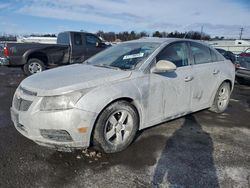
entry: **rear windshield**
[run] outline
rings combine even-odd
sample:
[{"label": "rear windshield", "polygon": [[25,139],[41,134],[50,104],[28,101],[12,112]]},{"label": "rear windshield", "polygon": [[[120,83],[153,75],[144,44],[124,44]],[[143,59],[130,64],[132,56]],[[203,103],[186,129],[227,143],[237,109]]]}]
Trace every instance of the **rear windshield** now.
[{"label": "rear windshield", "polygon": [[57,44],[70,44],[69,35],[69,33],[59,33],[58,37],[57,38]]}]

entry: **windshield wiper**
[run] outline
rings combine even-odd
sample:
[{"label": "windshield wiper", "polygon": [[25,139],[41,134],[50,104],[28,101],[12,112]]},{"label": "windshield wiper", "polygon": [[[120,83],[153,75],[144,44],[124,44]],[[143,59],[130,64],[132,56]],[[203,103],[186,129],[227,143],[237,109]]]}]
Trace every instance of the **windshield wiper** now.
[{"label": "windshield wiper", "polygon": [[107,68],[119,70],[123,70],[121,68],[112,66],[105,64],[95,64],[97,65],[92,65],[94,66]]}]

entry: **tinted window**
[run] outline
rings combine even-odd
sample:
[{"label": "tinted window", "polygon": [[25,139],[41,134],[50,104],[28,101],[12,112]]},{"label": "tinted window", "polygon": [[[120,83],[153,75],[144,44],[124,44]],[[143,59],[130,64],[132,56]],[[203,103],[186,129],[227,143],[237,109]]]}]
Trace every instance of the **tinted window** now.
[{"label": "tinted window", "polygon": [[194,58],[194,63],[197,64],[201,64],[208,63],[212,62],[212,58],[211,56],[210,49],[207,47],[203,45],[197,43],[191,42],[190,45],[192,54]]},{"label": "tinted window", "polygon": [[70,43],[69,38],[69,33],[60,33],[57,38],[57,43],[60,44],[69,44]]},{"label": "tinted window", "polygon": [[86,35],[86,44],[88,45],[92,45],[96,46],[96,43],[100,43],[100,39],[93,35]]},{"label": "tinted window", "polygon": [[227,54],[226,53],[226,51],[221,49],[216,49],[217,51],[223,55]]},{"label": "tinted window", "polygon": [[161,51],[157,57],[157,61],[162,60],[167,60],[173,62],[177,67],[186,66],[188,65],[188,61],[187,48],[186,43],[182,42],[178,42],[178,43],[171,44]]},{"label": "tinted window", "polygon": [[77,45],[82,45],[82,38],[80,33],[74,33],[74,44]]}]

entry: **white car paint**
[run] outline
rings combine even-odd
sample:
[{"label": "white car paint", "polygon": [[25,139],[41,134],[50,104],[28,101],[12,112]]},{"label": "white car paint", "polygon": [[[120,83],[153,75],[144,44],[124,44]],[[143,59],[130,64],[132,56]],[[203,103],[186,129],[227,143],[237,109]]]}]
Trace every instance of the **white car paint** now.
[{"label": "white car paint", "polygon": [[[116,100],[122,98],[131,99],[139,114],[140,120],[139,130],[162,122],[179,117],[192,112],[211,107],[217,90],[222,82],[226,80],[230,82],[233,89],[235,72],[233,64],[223,58],[223,61],[197,65],[192,62],[188,66],[180,67],[174,72],[168,72],[159,74],[151,72],[152,62],[157,54],[167,45],[177,41],[188,41],[190,40],[170,39],[139,39],[135,42],[158,42],[159,46],[140,66],[134,70],[118,70],[99,67],[95,67],[91,65],[80,64],[57,68],[33,75],[25,79],[20,85],[16,91],[11,109],[12,119],[18,131],[25,136],[39,144],[58,149],[79,148],[85,148],[89,146],[93,129],[96,119],[101,112],[107,105]],[[75,91],[83,91],[84,95],[79,100],[72,109],[51,111],[40,111],[41,100],[47,96],[58,96]],[[66,130],[73,139],[69,142],[56,141],[45,138],[40,134],[40,129]],[[14,107],[16,98],[20,98],[33,101],[27,111],[20,111]],[[87,132],[83,133],[79,132],[78,128],[87,127]],[[35,96],[30,95],[30,92],[36,92]]]}]

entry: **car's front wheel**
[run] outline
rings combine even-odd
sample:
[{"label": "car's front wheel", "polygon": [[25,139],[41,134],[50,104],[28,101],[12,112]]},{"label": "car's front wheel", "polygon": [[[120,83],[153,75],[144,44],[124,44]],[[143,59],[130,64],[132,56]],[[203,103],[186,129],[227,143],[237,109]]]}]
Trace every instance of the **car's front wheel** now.
[{"label": "car's front wheel", "polygon": [[229,103],[230,97],[231,92],[229,83],[225,82],[223,82],[220,86],[218,90],[217,91],[216,95],[214,99],[213,105],[212,106],[209,110],[214,112],[216,113],[220,113],[224,112],[227,107]]},{"label": "car's front wheel", "polygon": [[138,129],[139,119],[137,112],[134,106],[128,102],[124,101],[118,101],[113,103],[104,109],[99,116],[95,126],[94,132],[94,136],[93,140],[95,146],[102,150],[106,153],[113,153],[121,151],[125,149],[133,140],[135,136]]}]

